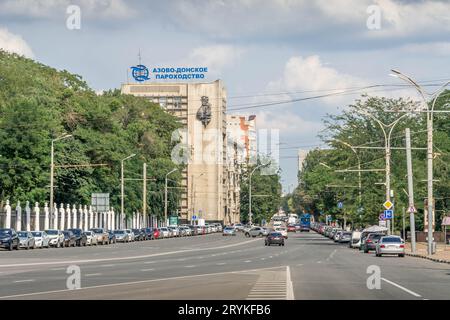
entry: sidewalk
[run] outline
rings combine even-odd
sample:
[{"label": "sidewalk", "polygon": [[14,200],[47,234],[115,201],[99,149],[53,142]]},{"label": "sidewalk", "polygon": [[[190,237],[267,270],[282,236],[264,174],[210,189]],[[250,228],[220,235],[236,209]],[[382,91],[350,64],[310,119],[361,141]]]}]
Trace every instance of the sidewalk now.
[{"label": "sidewalk", "polygon": [[407,256],[417,257],[426,259],[431,260],[437,262],[446,263],[450,264],[450,245],[446,245],[443,243],[438,243],[436,247],[436,253],[431,256],[427,255],[427,243],[421,242],[416,244],[416,253],[411,253],[411,244],[406,242],[405,247],[405,251]]}]

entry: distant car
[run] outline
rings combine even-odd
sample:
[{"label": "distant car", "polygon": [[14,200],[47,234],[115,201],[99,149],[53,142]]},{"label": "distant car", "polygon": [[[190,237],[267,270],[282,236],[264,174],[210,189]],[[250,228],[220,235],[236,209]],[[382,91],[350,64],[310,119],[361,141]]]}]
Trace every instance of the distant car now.
[{"label": "distant car", "polygon": [[92,228],[88,230],[91,231],[92,231],[97,238],[97,243],[100,244],[104,245],[109,244],[109,235],[106,229],[102,228]]},{"label": "distant car", "polygon": [[116,241],[119,242],[130,242],[131,240],[131,236],[124,230],[114,230],[113,232],[116,238]]},{"label": "distant car", "polygon": [[244,227],[245,226],[241,223],[237,223],[233,225],[236,230],[239,231],[243,231]]},{"label": "distant car", "polygon": [[49,248],[49,238],[45,231],[32,231],[32,235],[34,236],[37,249],[38,248]]},{"label": "distant car", "polygon": [[161,235],[160,230],[158,228],[154,228],[153,231],[153,239],[159,239]]},{"label": "distant car", "polygon": [[397,255],[400,257],[404,257],[405,255],[405,250],[404,241],[398,236],[382,236],[378,242],[376,246],[376,257],[380,257],[384,254],[392,254]]},{"label": "distant car", "polygon": [[253,227],[244,233],[246,237],[252,237],[263,236],[264,232],[263,228],[258,226],[255,226]]},{"label": "distant car", "polygon": [[131,229],[131,230],[135,236],[135,241],[141,241],[145,240],[145,234],[140,230],[142,229]]},{"label": "distant car", "polygon": [[166,238],[170,237],[170,232],[168,228],[166,227],[163,227],[159,228],[160,233],[160,237],[162,238]]},{"label": "distant car", "polygon": [[357,231],[353,231],[352,233],[351,240],[349,243],[349,247],[352,248],[359,248],[359,247],[361,243],[361,232]]},{"label": "distant car", "polygon": [[135,235],[131,229],[126,229],[124,230],[129,236],[130,241],[134,242],[135,240]]},{"label": "distant car", "polygon": [[112,230],[108,230],[108,239],[110,244],[115,244],[116,242],[116,237],[113,231]]},{"label": "distant car", "polygon": [[97,246],[98,244],[98,238],[96,234],[92,231],[85,231],[84,233],[86,236],[86,244],[90,246],[95,245]]},{"label": "distant car", "polygon": [[14,249],[18,250],[20,246],[20,241],[18,236],[15,230],[10,228],[2,228],[4,229],[0,229],[0,247],[7,249],[11,251]]},{"label": "distant car", "polygon": [[180,235],[180,231],[178,227],[176,226],[168,226],[170,227],[166,227],[170,230],[173,237],[179,237]]},{"label": "distant car", "polygon": [[263,236],[267,236],[269,234],[270,230],[270,228],[264,227],[262,227]]},{"label": "distant car", "polygon": [[47,229],[45,231],[49,237],[49,242],[50,246],[53,246],[58,248],[63,247],[64,243],[64,235],[62,232],[62,231],[55,229]]},{"label": "distant car", "polygon": [[86,246],[87,244],[87,237],[83,230],[78,228],[72,228],[74,229],[69,229],[66,231],[70,231],[75,235],[76,245],[80,247],[82,246]]},{"label": "distant car", "polygon": [[287,226],[287,231],[290,232],[296,232],[296,226],[292,224],[291,224]]},{"label": "distant car", "polygon": [[287,229],[284,227],[275,227],[274,230],[275,231],[282,234],[282,235],[286,240],[288,237]]},{"label": "distant car", "polygon": [[222,234],[224,236],[236,236],[236,228],[229,226],[228,226],[223,229]]},{"label": "distant car", "polygon": [[369,253],[369,251],[375,251],[378,241],[385,235],[381,233],[370,233],[367,237],[363,245],[363,249],[364,253]]},{"label": "distant car", "polygon": [[280,246],[284,246],[284,236],[279,232],[271,232],[266,236],[265,241],[265,246],[269,246],[273,244],[277,244]]},{"label": "distant car", "polygon": [[334,235],[333,240],[335,241],[333,242],[338,242],[341,235],[342,235],[343,231],[344,230],[338,230]]},{"label": "distant car", "polygon": [[153,240],[154,238],[154,229],[152,228],[143,228],[142,227],[141,232],[143,232],[145,236],[145,240]]},{"label": "distant car", "polygon": [[66,247],[75,247],[77,243],[76,242],[76,236],[72,233],[74,232],[68,231],[63,231],[64,238],[64,242],[63,246]]},{"label": "distant car", "polygon": [[21,248],[25,248],[27,250],[31,248],[34,249],[36,248],[36,245],[34,237],[30,231],[20,231],[18,232],[17,232],[20,242],[20,246]]}]

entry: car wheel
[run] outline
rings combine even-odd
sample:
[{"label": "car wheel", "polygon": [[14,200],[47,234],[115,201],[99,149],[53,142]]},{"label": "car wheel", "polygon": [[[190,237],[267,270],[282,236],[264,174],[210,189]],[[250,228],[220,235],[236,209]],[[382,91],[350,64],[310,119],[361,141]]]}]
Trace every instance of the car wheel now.
[{"label": "car wheel", "polygon": [[369,253],[369,250],[364,249],[364,253]]},{"label": "car wheel", "polygon": [[29,243],[27,243],[26,250],[29,250],[30,246],[29,248]]},{"label": "car wheel", "polygon": [[9,245],[9,249],[8,247],[9,251],[12,251],[14,246],[13,247],[13,242],[11,241]]},{"label": "car wheel", "polygon": [[245,234],[246,237],[250,237],[250,234],[248,233]]},{"label": "car wheel", "polygon": [[403,257],[402,258],[406,256],[403,254],[399,254],[399,257]]},{"label": "car wheel", "polygon": [[32,248],[33,250],[36,249],[36,244],[34,243]]},{"label": "car wheel", "polygon": [[57,249],[58,248],[61,246],[59,240],[56,245]]}]

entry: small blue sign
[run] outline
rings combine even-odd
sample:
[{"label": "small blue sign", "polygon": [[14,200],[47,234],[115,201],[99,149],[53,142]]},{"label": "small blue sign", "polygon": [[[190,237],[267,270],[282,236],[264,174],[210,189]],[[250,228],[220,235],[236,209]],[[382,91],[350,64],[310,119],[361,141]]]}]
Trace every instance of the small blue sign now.
[{"label": "small blue sign", "polygon": [[136,65],[138,66],[133,66],[131,67],[132,71],[132,75],[135,80],[139,82],[142,82],[150,79],[149,75],[149,71],[147,67],[143,65]]},{"label": "small blue sign", "polygon": [[393,210],[385,210],[384,213],[384,218],[387,219],[392,219],[393,215]]},{"label": "small blue sign", "polygon": [[197,220],[197,216],[193,215],[192,218],[192,220]]},{"label": "small blue sign", "polygon": [[339,201],[341,202],[338,202],[337,207],[340,209],[344,208],[343,207],[343,202]]}]

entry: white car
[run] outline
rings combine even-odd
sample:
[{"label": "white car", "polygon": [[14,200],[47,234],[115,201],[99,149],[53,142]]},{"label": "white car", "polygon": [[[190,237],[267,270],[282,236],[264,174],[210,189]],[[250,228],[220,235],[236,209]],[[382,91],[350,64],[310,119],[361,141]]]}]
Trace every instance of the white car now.
[{"label": "white car", "polygon": [[98,238],[97,234],[96,234],[92,231],[85,231],[85,233],[87,237],[87,245],[91,245],[89,246],[96,245],[97,247],[98,243]]},{"label": "white car", "polygon": [[50,240],[49,237],[45,231],[32,231],[32,233],[35,239],[35,243],[37,248],[49,248],[50,244],[49,243]]},{"label": "white car", "polygon": [[214,224],[212,225],[211,226],[211,232],[216,233],[218,230],[216,225]]},{"label": "white car", "polygon": [[170,235],[170,230],[166,227],[163,227],[159,228],[160,232],[160,236],[163,238],[169,238],[171,234]]},{"label": "white car", "polygon": [[275,226],[274,231],[280,232],[285,239],[289,238],[288,237],[288,235],[287,228],[283,227],[276,227]]},{"label": "white car", "polygon": [[243,231],[244,227],[242,223],[237,223],[232,226],[238,231]]},{"label": "white car", "polygon": [[170,230],[173,237],[179,237],[180,235],[180,231],[178,227],[174,226],[169,226],[168,229]]},{"label": "white car", "polygon": [[361,244],[361,232],[357,231],[353,231],[352,234],[351,239],[349,243],[349,247],[352,248],[359,248]]},{"label": "white car", "polygon": [[135,240],[135,235],[132,231],[131,229],[125,229],[124,231],[129,235],[130,241],[134,242]]},{"label": "white car", "polygon": [[55,229],[49,229],[44,232],[48,235],[49,239],[49,245],[52,246],[59,248],[59,247],[63,247],[64,243],[64,235],[62,232],[62,231]]}]

